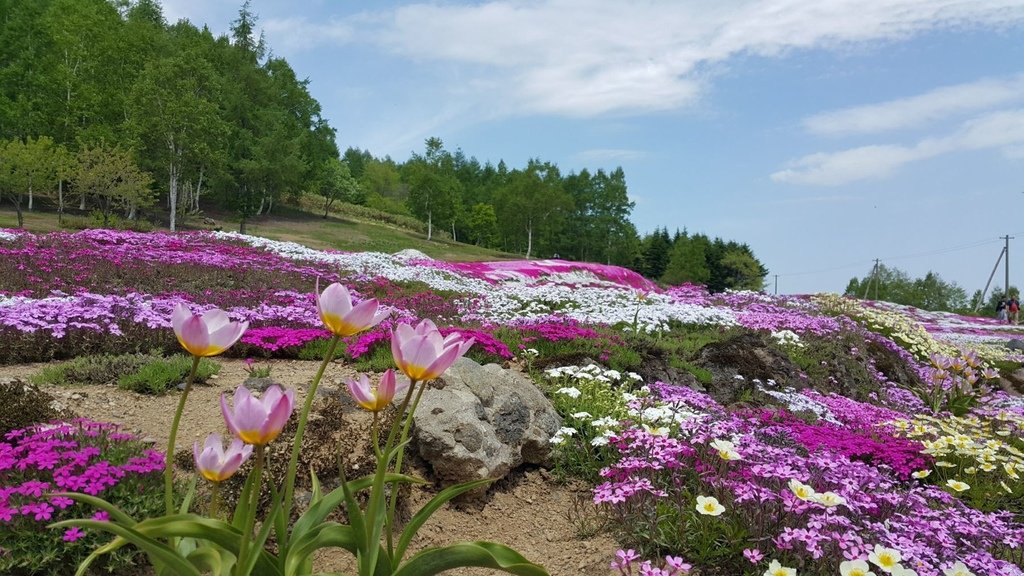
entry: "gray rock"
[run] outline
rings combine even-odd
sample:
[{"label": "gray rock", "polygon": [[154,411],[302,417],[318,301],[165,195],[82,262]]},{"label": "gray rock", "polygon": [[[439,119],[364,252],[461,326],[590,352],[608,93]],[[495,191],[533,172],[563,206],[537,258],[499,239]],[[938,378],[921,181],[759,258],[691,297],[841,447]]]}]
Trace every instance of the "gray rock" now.
[{"label": "gray rock", "polygon": [[413,419],[413,437],[421,457],[430,464],[443,484],[449,485],[485,478],[500,479],[522,464],[547,465],[551,454],[549,440],[561,425],[561,420],[543,393],[527,378],[494,364],[483,366],[464,358],[458,361],[430,388],[425,391]]},{"label": "gray rock", "polygon": [[249,377],[243,381],[243,386],[252,391],[263,392],[276,383],[272,378],[268,377],[263,378]]},{"label": "gray rock", "polygon": [[1018,339],[1012,339],[1007,342],[1006,347],[1012,350],[1024,351],[1024,340]]}]

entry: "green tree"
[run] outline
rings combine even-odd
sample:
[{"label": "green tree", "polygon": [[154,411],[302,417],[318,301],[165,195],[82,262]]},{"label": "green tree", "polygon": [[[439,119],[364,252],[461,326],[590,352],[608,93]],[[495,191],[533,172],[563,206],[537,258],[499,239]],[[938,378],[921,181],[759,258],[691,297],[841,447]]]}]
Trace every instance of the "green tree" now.
[{"label": "green tree", "polygon": [[572,208],[572,198],[563,189],[560,173],[555,165],[535,159],[529,161],[525,170],[514,170],[509,174],[505,185],[498,190],[495,199],[495,207],[506,248],[524,252],[527,259],[533,255],[534,241],[539,240],[539,252],[550,253],[554,251],[551,240],[557,236],[557,231]]},{"label": "green tree", "polygon": [[103,217],[104,226],[109,225],[109,217],[113,210],[121,208],[134,212],[136,209],[151,206],[155,200],[155,196],[150,188],[153,180],[149,174],[139,169],[131,153],[118,147],[112,147],[102,144],[83,147],[77,154],[77,170],[73,177],[73,183],[82,193],[96,198]]},{"label": "green tree", "polygon": [[727,288],[759,291],[764,288],[764,278],[768,271],[747,251],[732,249],[726,251],[720,261],[719,266],[724,270]]},{"label": "green tree", "polygon": [[31,210],[35,191],[42,190],[48,193],[52,185],[56,185],[58,170],[58,151],[52,139],[46,136],[30,138],[25,141],[14,139],[0,143],[0,192],[10,199],[16,210],[18,227],[24,226],[23,206],[27,198],[27,208]]},{"label": "green tree", "polygon": [[220,118],[217,102],[217,77],[213,68],[201,56],[184,52],[167,58],[162,58],[149,63],[133,89],[131,96],[131,123],[133,133],[142,146],[150,168],[163,170],[166,175],[170,230],[175,231],[179,209],[179,187],[185,170],[190,166],[197,167],[202,165],[202,158],[207,157],[212,147],[218,147],[225,138],[228,129]]},{"label": "green tree", "polygon": [[[853,297],[874,299],[912,306],[927,310],[937,310],[952,311],[965,309],[968,305],[966,291],[954,282],[946,282],[936,273],[929,271],[921,278],[911,278],[905,271],[882,264],[862,279],[852,278],[846,287],[845,294]],[[994,300],[990,300],[990,307],[994,312],[997,293],[1001,298],[1002,292],[997,290],[993,292]],[[981,298],[979,292],[975,298]]]},{"label": "green tree", "polygon": [[458,205],[460,184],[451,172],[451,157],[443,148],[443,142],[437,138],[427,138],[426,143],[426,150],[424,155],[415,154],[405,166],[403,180],[408,186],[409,193],[407,202],[412,213],[418,218],[425,221],[428,227],[427,240],[432,239],[433,225],[435,221],[446,223],[453,222],[458,211]]},{"label": "green tree", "polygon": [[351,176],[347,163],[336,158],[328,160],[322,170],[318,185],[318,191],[324,199],[324,213],[323,218],[327,218],[331,206],[338,200],[359,204],[365,202],[365,196],[361,192],[358,182]]},{"label": "green tree", "polygon": [[492,205],[483,203],[476,203],[470,210],[466,220],[466,226],[470,241],[474,242],[477,246],[493,246],[498,233],[498,222],[494,207]]},{"label": "green tree", "polygon": [[661,278],[662,282],[672,285],[676,285],[688,282],[696,284],[706,284],[710,277],[710,271],[707,265],[704,242],[689,239],[688,235],[682,234],[674,243],[666,269]]},{"label": "green tree", "polygon": [[671,240],[666,228],[656,229],[650,234],[644,237],[641,243],[641,252],[640,273],[648,278],[657,279],[664,274],[670,258]]}]

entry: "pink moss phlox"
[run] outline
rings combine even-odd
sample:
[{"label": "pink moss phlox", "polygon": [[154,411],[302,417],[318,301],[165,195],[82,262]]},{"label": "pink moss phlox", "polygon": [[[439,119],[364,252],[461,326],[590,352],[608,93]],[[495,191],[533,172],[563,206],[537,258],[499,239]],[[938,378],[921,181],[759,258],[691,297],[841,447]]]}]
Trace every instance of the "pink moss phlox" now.
[{"label": "pink moss phlox", "polygon": [[291,347],[300,347],[313,340],[330,338],[330,333],[322,328],[300,328],[269,326],[250,328],[241,339],[241,343],[251,345],[269,352],[274,352]]}]

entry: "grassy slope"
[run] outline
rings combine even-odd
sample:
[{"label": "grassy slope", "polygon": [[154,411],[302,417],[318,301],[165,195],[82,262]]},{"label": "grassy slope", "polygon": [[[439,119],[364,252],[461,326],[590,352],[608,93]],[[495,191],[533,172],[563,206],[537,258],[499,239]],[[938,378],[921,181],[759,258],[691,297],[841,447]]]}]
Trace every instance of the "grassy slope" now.
[{"label": "grassy slope", "polygon": [[[251,220],[247,225],[247,233],[277,240],[293,241],[318,249],[333,249],[347,251],[374,251],[391,253],[410,248],[418,250],[433,258],[451,261],[472,261],[514,259],[518,256],[437,237],[427,242],[425,234],[396,226],[335,214],[324,220],[317,214],[293,208],[274,209],[276,213],[269,217],[261,217]],[[58,230],[55,212],[24,212],[26,230],[42,233]],[[15,228],[17,223],[16,214],[8,205],[0,208],[0,228]],[[237,230],[237,221],[225,214],[209,214],[226,230]],[[193,218],[185,225],[201,227],[199,219]]]}]

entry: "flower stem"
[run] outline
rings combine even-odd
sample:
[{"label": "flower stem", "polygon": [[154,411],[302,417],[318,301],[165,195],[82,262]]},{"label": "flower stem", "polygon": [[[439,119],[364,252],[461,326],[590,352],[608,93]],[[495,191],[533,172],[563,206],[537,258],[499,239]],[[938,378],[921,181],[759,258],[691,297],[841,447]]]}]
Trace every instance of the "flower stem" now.
[{"label": "flower stem", "polygon": [[[386,519],[387,525],[387,543],[389,552],[393,553],[393,527],[394,517],[397,505],[398,493],[398,486],[396,484],[390,494]],[[427,386],[427,382],[423,382],[417,391],[416,396],[408,413],[405,417],[399,442],[401,444],[407,440],[414,413],[423,393]],[[404,451],[404,445],[398,452],[395,458],[394,473],[400,474],[403,461]],[[402,559],[396,559],[400,562]],[[400,416],[404,413],[404,409]]]},{"label": "flower stem", "polygon": [[240,544],[237,566],[242,566],[247,558],[248,550],[253,538],[253,533],[260,496],[262,484],[262,476],[265,459],[265,445],[256,445],[255,448],[256,459],[252,473],[255,474],[251,498],[247,505],[244,527]]},{"label": "flower stem", "polygon": [[174,514],[173,481],[173,461],[177,434],[184,407],[195,377],[201,358],[193,355],[193,363],[185,384],[185,388],[179,400],[173,419],[165,457],[165,468],[164,472],[165,480],[165,505],[166,515]]},{"label": "flower stem", "polygon": [[211,491],[211,499],[209,515],[214,519],[218,519],[219,515],[219,510],[221,501],[220,482],[214,482]]},{"label": "flower stem", "polygon": [[294,438],[292,450],[285,480],[285,489],[282,503],[284,516],[286,520],[290,518],[298,460],[305,429],[317,388],[327,367],[333,359],[340,338],[336,335],[331,338],[325,357],[308,389]]}]

